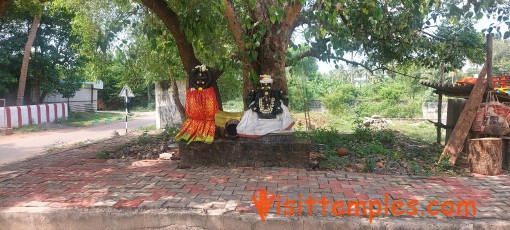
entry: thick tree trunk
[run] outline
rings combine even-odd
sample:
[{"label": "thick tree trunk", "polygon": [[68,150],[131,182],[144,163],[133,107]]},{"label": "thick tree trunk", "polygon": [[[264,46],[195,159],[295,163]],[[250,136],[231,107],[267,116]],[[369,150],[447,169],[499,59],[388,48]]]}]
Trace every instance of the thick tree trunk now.
[{"label": "thick tree trunk", "polygon": [[480,138],[478,139],[473,139],[469,140],[468,145],[468,156],[469,168],[472,173],[476,173],[486,175],[496,175],[501,174],[502,170],[503,157],[502,154],[502,138]]},{"label": "thick tree trunk", "polygon": [[[287,91],[287,82],[285,68],[288,43],[294,28],[294,23],[303,6],[298,1],[283,5],[284,17],[280,20],[271,22],[269,12],[270,7],[274,6],[275,2],[271,0],[260,0],[256,2],[256,6],[248,12],[252,18],[254,23],[262,23],[266,29],[266,33],[260,41],[260,46],[254,49],[257,53],[257,59],[249,61],[245,55],[241,55],[243,66],[243,98],[246,98],[255,85],[250,78],[250,73],[254,73],[257,75],[267,74],[272,76],[273,80],[273,88],[285,91]],[[242,26],[234,8],[233,0],[224,0],[224,13],[239,50],[242,53],[246,51],[245,41],[243,40],[243,36],[252,36],[246,33],[252,33],[256,31],[248,31]]]},{"label": "thick tree trunk", "polygon": [[[38,104],[40,104],[44,103],[45,98],[48,94],[47,92],[43,92],[40,96],[38,102]],[[69,98],[68,99],[69,101]]]},{"label": "thick tree trunk", "polygon": [[17,104],[18,106],[23,104],[24,95],[27,77],[29,60],[31,55],[31,50],[36,36],[37,30],[39,26],[41,14],[40,12],[39,14],[35,16],[32,24],[31,27],[25,47],[24,55],[23,57],[21,70],[17,95]]},{"label": "thick tree trunk", "polygon": [[182,125],[184,117],[179,110],[179,105],[182,109],[182,104],[180,104],[180,100],[175,98],[176,93],[175,93],[171,83],[168,79],[167,81],[159,81],[155,83],[156,110],[157,115],[156,124],[157,128],[160,129],[167,127],[165,126],[176,127]]},{"label": "thick tree trunk", "polygon": [[190,74],[192,69],[196,66],[201,64],[197,58],[194,52],[193,46],[187,39],[180,25],[179,19],[177,14],[172,10],[164,0],[140,0],[146,6],[153,12],[162,20],[164,24],[171,33],[177,45],[180,57],[186,73]]},{"label": "thick tree trunk", "polygon": [[0,0],[0,19],[2,18],[8,5],[10,1],[11,0]]},{"label": "thick tree trunk", "polygon": [[[188,41],[181,27],[178,15],[172,10],[165,0],[141,0],[141,2],[160,18],[163,22],[172,35],[176,43],[182,63],[184,67],[185,72],[189,75],[192,69],[196,66],[201,65],[201,63],[198,59],[195,54],[194,49],[190,41]],[[217,96],[217,100],[219,105],[219,109],[222,110],[222,102],[221,97],[216,81],[222,75],[222,71],[215,71],[213,75],[215,79],[213,86],[215,90]]]}]

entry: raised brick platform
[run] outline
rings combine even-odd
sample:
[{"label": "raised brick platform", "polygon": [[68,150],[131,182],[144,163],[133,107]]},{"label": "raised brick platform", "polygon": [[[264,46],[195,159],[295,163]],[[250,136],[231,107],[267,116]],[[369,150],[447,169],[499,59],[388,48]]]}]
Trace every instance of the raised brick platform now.
[{"label": "raised brick platform", "polygon": [[263,137],[255,139],[241,138],[237,140],[223,139],[217,139],[211,144],[207,144],[196,142],[187,145],[180,142],[179,147],[181,162],[180,166],[184,168],[198,166],[218,166],[222,167],[226,166],[243,167],[272,167],[270,166],[285,167],[304,168],[308,166],[311,147],[311,143],[309,140],[296,138],[292,135],[267,135]]}]

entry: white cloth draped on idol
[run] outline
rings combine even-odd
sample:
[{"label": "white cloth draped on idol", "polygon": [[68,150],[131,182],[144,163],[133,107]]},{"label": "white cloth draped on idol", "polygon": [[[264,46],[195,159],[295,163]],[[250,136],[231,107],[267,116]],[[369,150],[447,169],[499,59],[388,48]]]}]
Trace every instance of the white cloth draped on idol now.
[{"label": "white cloth draped on idol", "polygon": [[262,119],[258,118],[258,114],[250,109],[246,111],[237,127],[237,132],[240,137],[251,137],[255,138],[271,133],[286,133],[295,131],[292,129],[293,122],[288,109],[285,105],[282,105],[283,113],[279,114],[276,119]]}]

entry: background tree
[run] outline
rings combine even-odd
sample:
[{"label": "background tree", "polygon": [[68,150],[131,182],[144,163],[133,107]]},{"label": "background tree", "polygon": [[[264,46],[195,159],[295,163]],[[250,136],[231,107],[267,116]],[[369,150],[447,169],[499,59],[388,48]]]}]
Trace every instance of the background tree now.
[{"label": "background tree", "polygon": [[[66,11],[52,9],[50,6],[44,9],[45,12],[40,19],[40,25],[34,38],[34,42],[30,49],[29,55],[30,59],[30,66],[27,66],[26,72],[27,76],[26,82],[29,90],[23,90],[23,95],[32,95],[26,98],[24,103],[42,103],[47,94],[56,93],[64,89],[61,86],[61,81],[66,82],[68,78],[73,78],[73,76],[82,77],[80,65],[80,61],[72,46],[79,38],[72,33],[72,29],[69,23],[74,15]],[[3,68],[0,73],[3,76],[2,81],[7,83],[6,88],[2,87],[2,96],[8,93],[9,89],[13,89],[16,82],[19,89],[21,84],[20,73],[24,54],[23,47],[27,47],[26,42],[33,18],[32,13],[35,10],[43,10],[36,0],[31,6],[28,1],[15,1],[9,5],[9,10],[1,20],[1,24],[4,28],[0,33],[0,43],[4,48],[0,54]]]},{"label": "background tree", "polygon": [[32,46],[39,26],[40,18],[42,13],[42,9],[39,9],[34,18],[29,31],[27,41],[25,44],[25,49],[22,61],[21,70],[18,86],[17,101],[17,105],[23,105],[24,99],[25,89],[28,69],[29,59],[30,59]]},{"label": "background tree", "polygon": [[493,58],[494,64],[493,62],[494,69],[495,74],[510,74],[510,41],[506,40],[497,40],[495,39],[493,44],[494,48],[493,54]]}]

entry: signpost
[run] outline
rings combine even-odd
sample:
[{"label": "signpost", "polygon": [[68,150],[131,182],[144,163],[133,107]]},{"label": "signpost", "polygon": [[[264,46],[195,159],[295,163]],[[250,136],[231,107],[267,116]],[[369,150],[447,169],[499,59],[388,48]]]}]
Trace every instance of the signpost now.
[{"label": "signpost", "polygon": [[131,90],[127,84],[126,83],[119,94],[119,97],[124,97],[125,105],[125,125],[126,135],[128,132],[128,103],[130,102],[130,98],[133,97],[134,97],[134,95]]}]

